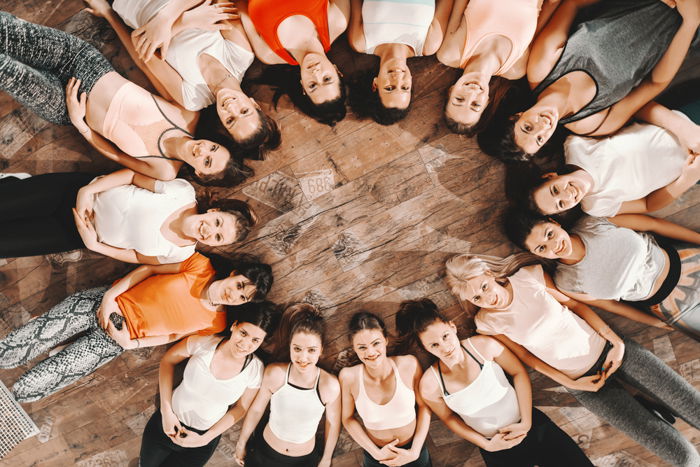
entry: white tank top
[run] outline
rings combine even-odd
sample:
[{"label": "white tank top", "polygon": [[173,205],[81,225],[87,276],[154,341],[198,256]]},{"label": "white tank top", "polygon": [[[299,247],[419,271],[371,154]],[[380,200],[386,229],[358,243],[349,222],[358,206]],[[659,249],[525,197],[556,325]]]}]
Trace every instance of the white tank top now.
[{"label": "white tank top", "polygon": [[195,251],[195,244],[183,246],[175,245],[163,236],[161,229],[166,219],[174,212],[189,204],[196,203],[195,191],[192,185],[184,179],[176,179],[168,181],[155,181],[155,192],[129,184],[112,188],[96,195],[93,208],[95,228],[99,241],[118,248],[132,249],[145,256],[156,256],[161,263],[174,263],[183,261],[191,256]]},{"label": "white tank top", "polygon": [[470,346],[474,351],[485,363],[481,364],[467,349],[462,346],[463,350],[480,365],[481,371],[475,380],[460,390],[451,394],[445,389],[438,361],[438,371],[435,370],[435,365],[431,367],[440,387],[445,404],[454,412],[460,416],[466,424],[487,438],[493,437],[499,429],[508,425],[519,422],[521,418],[517,397],[514,389],[507,379],[501,367],[494,361],[484,359],[469,340],[467,340]]},{"label": "white tank top", "polygon": [[[247,69],[254,60],[254,54],[232,42],[225,40],[219,31],[208,31],[197,29],[190,29],[181,32],[172,38],[166,60],[179,74],[183,80],[182,85],[183,102],[186,109],[194,111],[200,110],[214,103],[216,98],[211,92],[200,71],[198,60],[199,55],[206,53],[220,62],[237,80],[241,81]],[[144,25],[167,4],[169,0],[115,0],[112,6],[114,10],[124,21],[130,27],[135,29]]]},{"label": "white tank top", "polygon": [[435,0],[365,0],[362,5],[362,17],[366,48],[366,53],[372,54],[378,45],[396,43],[408,45],[413,49],[416,56],[422,56],[424,43],[434,15],[435,7]]},{"label": "white tank top", "polygon": [[394,361],[389,357],[395,379],[395,390],[391,400],[384,404],[377,404],[370,399],[365,390],[364,381],[365,370],[363,365],[359,368],[360,372],[358,396],[355,401],[355,407],[362,420],[365,427],[372,430],[384,430],[404,427],[414,421],[416,417],[415,400],[415,394],[413,389],[406,386]]},{"label": "white tank top", "polygon": [[191,427],[201,430],[207,430],[216,423],[243,394],[247,388],[260,388],[264,367],[259,358],[251,354],[238,374],[228,379],[220,379],[215,377],[210,370],[212,360],[217,347],[223,338],[216,336],[191,336],[186,341],[187,349],[191,356],[188,361],[184,371],[182,383],[174,390],[172,397],[172,407],[175,414],[181,422]]},{"label": "white tank top", "polygon": [[320,368],[313,388],[302,388],[289,383],[288,379],[291,366],[290,362],[286,373],[284,385],[271,396],[270,405],[269,425],[272,432],[277,438],[287,442],[299,444],[307,442],[314,437],[320,420],[324,413],[325,407],[321,400],[318,386],[321,372]]}]

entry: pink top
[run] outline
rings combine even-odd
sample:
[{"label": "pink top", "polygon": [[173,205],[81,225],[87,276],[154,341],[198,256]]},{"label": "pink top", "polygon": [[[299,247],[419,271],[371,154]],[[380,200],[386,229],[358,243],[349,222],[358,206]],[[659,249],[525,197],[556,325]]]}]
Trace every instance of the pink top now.
[{"label": "pink top", "polygon": [[513,292],[512,303],[503,311],[480,311],[475,318],[478,332],[489,335],[503,334],[526,349],[546,363],[573,379],[577,378],[585,373],[596,363],[605,346],[605,340],[593,330],[588,323],[560,303],[546,291],[543,269],[540,265],[522,267],[518,272],[509,277]]},{"label": "pink top", "polygon": [[510,69],[529,47],[535,32],[539,13],[538,0],[470,0],[464,13],[466,24],[467,35],[465,45],[460,64],[460,68],[463,68],[478,46],[483,40],[492,35],[500,35],[510,40],[512,46],[509,57],[495,74],[501,75]]},{"label": "pink top", "polygon": [[153,95],[144,89],[133,83],[127,81],[115,93],[106,112],[102,131],[102,135],[114,143],[125,153],[137,158],[150,157],[162,157],[161,141],[164,137],[190,135],[187,129],[187,124],[181,112],[172,112],[164,113],[165,109],[170,110],[172,106],[160,97]]}]

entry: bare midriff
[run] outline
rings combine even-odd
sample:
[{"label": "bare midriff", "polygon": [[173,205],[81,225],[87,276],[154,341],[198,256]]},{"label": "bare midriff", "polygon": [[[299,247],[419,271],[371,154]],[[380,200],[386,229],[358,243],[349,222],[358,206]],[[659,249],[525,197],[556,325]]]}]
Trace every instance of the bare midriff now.
[{"label": "bare midriff", "polygon": [[315,435],[311,439],[304,443],[293,443],[279,439],[271,430],[269,424],[267,424],[264,429],[263,436],[268,445],[280,453],[288,456],[297,457],[304,456],[311,453],[315,446]]},{"label": "bare midriff", "polygon": [[415,418],[412,422],[402,427],[383,430],[371,430],[366,428],[366,432],[374,444],[381,448],[385,445],[397,439],[398,439],[397,447],[400,447],[409,443],[412,439],[415,432],[416,422]]}]

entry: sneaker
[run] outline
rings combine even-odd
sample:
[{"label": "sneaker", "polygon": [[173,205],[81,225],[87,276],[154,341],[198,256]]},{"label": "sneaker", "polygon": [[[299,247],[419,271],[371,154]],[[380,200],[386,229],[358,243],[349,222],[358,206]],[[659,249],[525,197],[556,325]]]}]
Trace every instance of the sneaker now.
[{"label": "sneaker", "polygon": [[31,175],[27,173],[0,173],[0,180],[5,178],[12,177],[16,178],[21,180],[24,179],[31,177]]}]

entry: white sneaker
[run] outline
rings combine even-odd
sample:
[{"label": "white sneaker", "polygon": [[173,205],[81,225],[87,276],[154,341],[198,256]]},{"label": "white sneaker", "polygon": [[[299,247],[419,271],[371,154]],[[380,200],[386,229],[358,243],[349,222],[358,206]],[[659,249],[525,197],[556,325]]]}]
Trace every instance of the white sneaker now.
[{"label": "white sneaker", "polygon": [[21,180],[24,179],[31,177],[32,176],[28,173],[0,173],[0,179],[2,179],[8,177],[13,177]]}]

